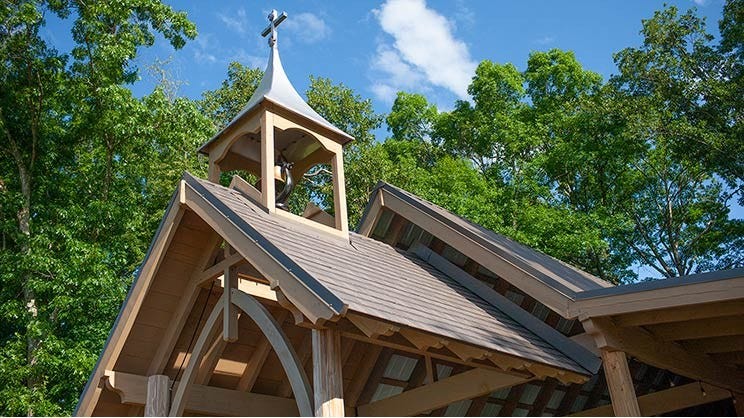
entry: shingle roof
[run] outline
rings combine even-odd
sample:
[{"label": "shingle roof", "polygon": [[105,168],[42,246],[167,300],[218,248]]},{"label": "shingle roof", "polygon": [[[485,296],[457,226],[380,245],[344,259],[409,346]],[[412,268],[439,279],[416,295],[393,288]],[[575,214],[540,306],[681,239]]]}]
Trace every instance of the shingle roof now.
[{"label": "shingle roof", "polygon": [[492,231],[457,215],[402,189],[386,183],[380,183],[373,193],[370,202],[374,200],[376,193],[383,190],[408,203],[425,213],[446,224],[491,251],[496,255],[504,258],[531,274],[535,279],[539,280],[572,299],[579,293],[584,291],[612,287],[612,284],[545,254],[521,244],[505,236]]},{"label": "shingle roof", "polygon": [[226,218],[238,216],[283,254],[291,260],[296,274],[298,268],[318,282],[353,311],[537,362],[581,373],[587,371],[547,342],[491,304],[415,255],[352,232],[349,241],[327,236],[323,232],[280,216],[268,214],[238,191],[187,175],[183,178],[207,201],[220,204],[214,205]]}]

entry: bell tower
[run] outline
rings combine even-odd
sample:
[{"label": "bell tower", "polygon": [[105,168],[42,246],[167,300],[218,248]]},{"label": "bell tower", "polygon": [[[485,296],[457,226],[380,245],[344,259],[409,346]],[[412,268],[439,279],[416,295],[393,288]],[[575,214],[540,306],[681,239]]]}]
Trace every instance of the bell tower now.
[{"label": "bell tower", "polygon": [[262,36],[267,37],[270,53],[268,63],[261,82],[244,108],[227,126],[198,150],[209,157],[209,181],[218,182],[222,171],[245,170],[260,178],[258,189],[246,183],[242,185],[245,192],[270,214],[300,218],[287,211],[286,202],[294,186],[310,168],[318,164],[330,164],[332,169],[333,195],[333,221],[326,215],[326,222],[316,222],[321,229],[331,229],[338,235],[348,235],[348,226],[343,163],[343,145],[353,140],[351,136],[331,124],[310,107],[297,92],[286,76],[280,60],[277,41],[277,26],[287,18],[286,12],[279,14],[274,10],[268,15],[269,25],[262,31]]}]

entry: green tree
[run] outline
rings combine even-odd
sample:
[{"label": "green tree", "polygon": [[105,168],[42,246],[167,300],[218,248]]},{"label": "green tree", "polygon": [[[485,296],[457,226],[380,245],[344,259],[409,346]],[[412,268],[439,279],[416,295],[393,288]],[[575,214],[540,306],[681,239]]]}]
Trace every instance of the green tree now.
[{"label": "green tree", "polygon": [[386,122],[388,129],[392,134],[392,138],[397,140],[412,141],[425,141],[430,139],[435,122],[438,115],[438,112],[435,106],[428,103],[427,99],[423,95],[399,92],[393,104],[390,112],[386,118]]},{"label": "green tree", "polygon": [[[628,155],[627,168],[631,177],[620,192],[615,194],[611,207],[628,218],[628,229],[620,236],[622,241],[633,250],[636,262],[650,266],[666,278],[702,271],[742,266],[743,220],[729,219],[730,202],[742,193],[741,97],[731,97],[731,91],[741,91],[741,82],[729,74],[737,67],[733,33],[729,32],[723,46],[713,45],[713,36],[705,32],[705,22],[691,10],[681,15],[675,7],[667,7],[643,22],[644,44],[638,48],[627,48],[615,55],[620,73],[610,81],[617,93],[612,105],[619,104],[626,127],[622,133],[624,144],[644,152]],[[736,2],[728,2],[722,25],[734,18],[730,13],[737,8]]]},{"label": "green tree", "polygon": [[[18,0],[0,4],[0,86],[0,126],[4,139],[0,148],[0,203],[3,251],[0,255],[0,406],[3,415],[69,415],[97,357],[133,274],[160,217],[142,210],[144,206],[161,212],[169,193],[163,196],[157,181],[151,181],[155,164],[173,164],[173,170],[193,165],[193,160],[185,163],[183,147],[173,142],[177,136],[184,145],[201,126],[193,120],[195,108],[182,119],[160,120],[160,129],[150,129],[160,114],[180,108],[180,104],[157,98],[158,92],[144,101],[135,99],[123,84],[136,79],[136,68],[130,64],[138,48],[151,45],[159,32],[177,48],[196,34],[194,26],[181,14],[156,1],[92,2],[38,2]],[[69,55],[58,53],[39,37],[46,13],[72,20],[74,47]],[[154,149],[162,160],[154,159]]]},{"label": "green tree", "polygon": [[221,85],[218,89],[204,92],[200,101],[199,105],[204,115],[210,119],[214,125],[214,131],[216,132],[226,126],[243,109],[258,86],[263,76],[263,71],[257,68],[251,68],[243,65],[238,62],[231,62],[228,67],[228,74],[227,79],[223,81]]}]

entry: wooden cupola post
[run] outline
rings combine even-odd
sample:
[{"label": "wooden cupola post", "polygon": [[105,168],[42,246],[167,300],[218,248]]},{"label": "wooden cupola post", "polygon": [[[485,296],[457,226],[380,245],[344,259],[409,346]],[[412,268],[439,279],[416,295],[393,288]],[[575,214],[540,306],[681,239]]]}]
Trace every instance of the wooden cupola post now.
[{"label": "wooden cupola post", "polygon": [[348,226],[343,159],[343,146],[354,139],[323,118],[304,101],[289,81],[282,66],[277,45],[277,27],[286,17],[286,13],[278,14],[274,10],[269,16],[270,24],[261,34],[269,37],[270,57],[261,82],[244,108],[226,127],[199,149],[210,158],[208,179],[213,182],[219,182],[222,172],[234,170],[244,170],[260,178],[257,189],[246,183],[241,186],[254,190],[247,190],[267,212],[292,217],[286,209],[286,201],[293,186],[313,167],[319,164],[330,164],[332,169],[333,195],[333,219],[325,222],[312,222],[322,226],[330,226],[338,235],[348,237]]}]

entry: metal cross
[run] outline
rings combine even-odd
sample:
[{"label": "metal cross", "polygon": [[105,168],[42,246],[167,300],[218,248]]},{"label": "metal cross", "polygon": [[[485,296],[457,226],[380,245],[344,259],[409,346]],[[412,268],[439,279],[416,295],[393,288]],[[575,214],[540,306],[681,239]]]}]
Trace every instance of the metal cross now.
[{"label": "metal cross", "polygon": [[283,12],[279,15],[276,10],[272,10],[270,14],[268,15],[269,25],[262,31],[261,36],[265,37],[271,33],[271,35],[268,40],[269,46],[272,47],[276,44],[277,37],[276,32],[276,27],[281,23],[287,18],[287,13]]}]

